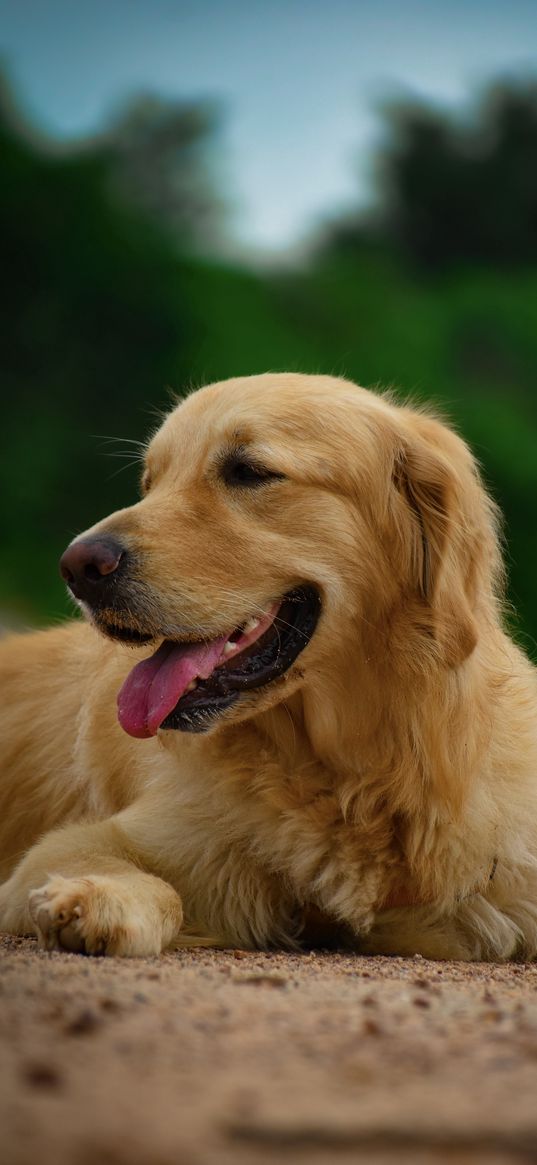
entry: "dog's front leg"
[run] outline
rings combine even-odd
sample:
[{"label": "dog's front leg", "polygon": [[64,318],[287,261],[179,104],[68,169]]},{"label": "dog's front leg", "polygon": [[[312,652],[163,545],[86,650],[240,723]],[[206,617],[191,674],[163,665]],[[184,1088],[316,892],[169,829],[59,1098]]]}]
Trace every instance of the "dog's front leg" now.
[{"label": "dog's front leg", "polygon": [[155,955],[173,943],[182,925],[182,905],[177,892],[160,877],[144,871],[125,834],[113,821],[95,824],[68,826],[48,834],[22,860],[8,881],[0,887],[0,929],[13,933],[37,933],[41,946],[49,950],[66,950],[97,954],[132,956]]}]

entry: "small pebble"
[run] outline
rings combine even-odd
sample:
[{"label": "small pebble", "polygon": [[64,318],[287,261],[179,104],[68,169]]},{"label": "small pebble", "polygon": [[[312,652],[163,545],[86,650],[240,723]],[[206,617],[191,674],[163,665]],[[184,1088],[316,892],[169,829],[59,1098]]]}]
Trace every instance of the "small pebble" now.
[{"label": "small pebble", "polygon": [[75,1035],[89,1034],[94,1031],[101,1025],[102,1021],[96,1012],[88,1008],[83,1010],[68,1023],[64,1029],[66,1034]]},{"label": "small pebble", "polygon": [[31,1087],[54,1090],[60,1087],[62,1083],[62,1077],[57,1068],[51,1064],[37,1062],[24,1065],[22,1071],[23,1078]]}]

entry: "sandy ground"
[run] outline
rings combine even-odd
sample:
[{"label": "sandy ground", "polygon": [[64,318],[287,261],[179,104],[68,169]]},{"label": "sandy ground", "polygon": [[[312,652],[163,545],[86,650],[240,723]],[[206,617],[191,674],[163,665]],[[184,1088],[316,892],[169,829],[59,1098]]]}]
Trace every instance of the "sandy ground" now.
[{"label": "sandy ground", "polygon": [[323,1165],[453,1162],[490,1165],[537,1160],[537,967],[512,964],[504,967],[432,963],[422,959],[385,959],[319,952],[295,955],[183,950],[157,959],[123,961],[39,952],[31,940],[0,938],[0,1159],[3,1165],[232,1165],[289,1163]]}]

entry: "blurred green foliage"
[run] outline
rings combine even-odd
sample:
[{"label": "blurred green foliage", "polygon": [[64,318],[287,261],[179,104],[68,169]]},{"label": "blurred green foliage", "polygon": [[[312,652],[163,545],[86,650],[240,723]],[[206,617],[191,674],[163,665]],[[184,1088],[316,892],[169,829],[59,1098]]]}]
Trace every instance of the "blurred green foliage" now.
[{"label": "blurred green foliage", "polygon": [[[82,151],[56,154],[32,141],[7,110],[0,127],[0,215],[6,299],[2,348],[4,402],[0,606],[5,614],[42,622],[64,615],[68,606],[55,564],[73,534],[135,497],[137,471],[129,454],[156,424],[154,412],[167,405],[169,391],[229,376],[282,369],[343,374],[365,385],[399,387],[404,395],[436,401],[473,445],[493,493],[506,515],[512,600],[520,615],[514,627],[532,652],[537,631],[537,607],[533,599],[533,578],[537,571],[537,407],[537,96],[532,90],[499,93],[484,106],[482,131],[457,135],[448,120],[419,109],[402,111],[383,155],[378,203],[371,214],[331,226],[307,264],[297,269],[265,273],[196,257],[169,225],[187,222],[179,201],[208,182],[199,158],[211,125],[190,115],[172,219],[150,210],[163,204],[153,180],[149,195],[130,198],[117,176],[126,173],[124,148],[115,150],[111,135]],[[518,181],[510,170],[502,187],[502,163],[517,156]],[[437,129],[424,145],[423,125],[429,116]],[[145,156],[151,121],[142,117]],[[499,209],[495,225],[486,191]],[[159,110],[158,129],[171,149]],[[529,150],[526,186],[521,160]],[[121,437],[117,449],[104,436]],[[130,173],[136,173],[136,158],[129,159]],[[509,237],[510,216],[518,216]]]}]

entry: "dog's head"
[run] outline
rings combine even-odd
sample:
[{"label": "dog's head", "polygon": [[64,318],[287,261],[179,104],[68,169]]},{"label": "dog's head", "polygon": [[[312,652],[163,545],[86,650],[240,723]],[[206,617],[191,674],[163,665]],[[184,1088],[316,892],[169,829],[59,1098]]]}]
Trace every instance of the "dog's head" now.
[{"label": "dog's head", "polygon": [[73,593],[97,627],[108,636],[128,644],[157,644],[157,650],[134,668],[119,696],[120,722],[131,735],[150,736],[160,728],[201,732],[228,720],[243,719],[289,698],[299,688],[314,685],[328,700],[337,698],[336,689],[355,682],[366,663],[414,675],[430,660],[445,668],[458,666],[475,649],[480,623],[494,601],[498,565],[493,508],[480,484],[473,460],[464,442],[439,422],[336,378],[269,374],[218,383],[190,396],[170,414],[147,448],[142,501],[109,517],[75,540],[62,558],[62,573]]}]

